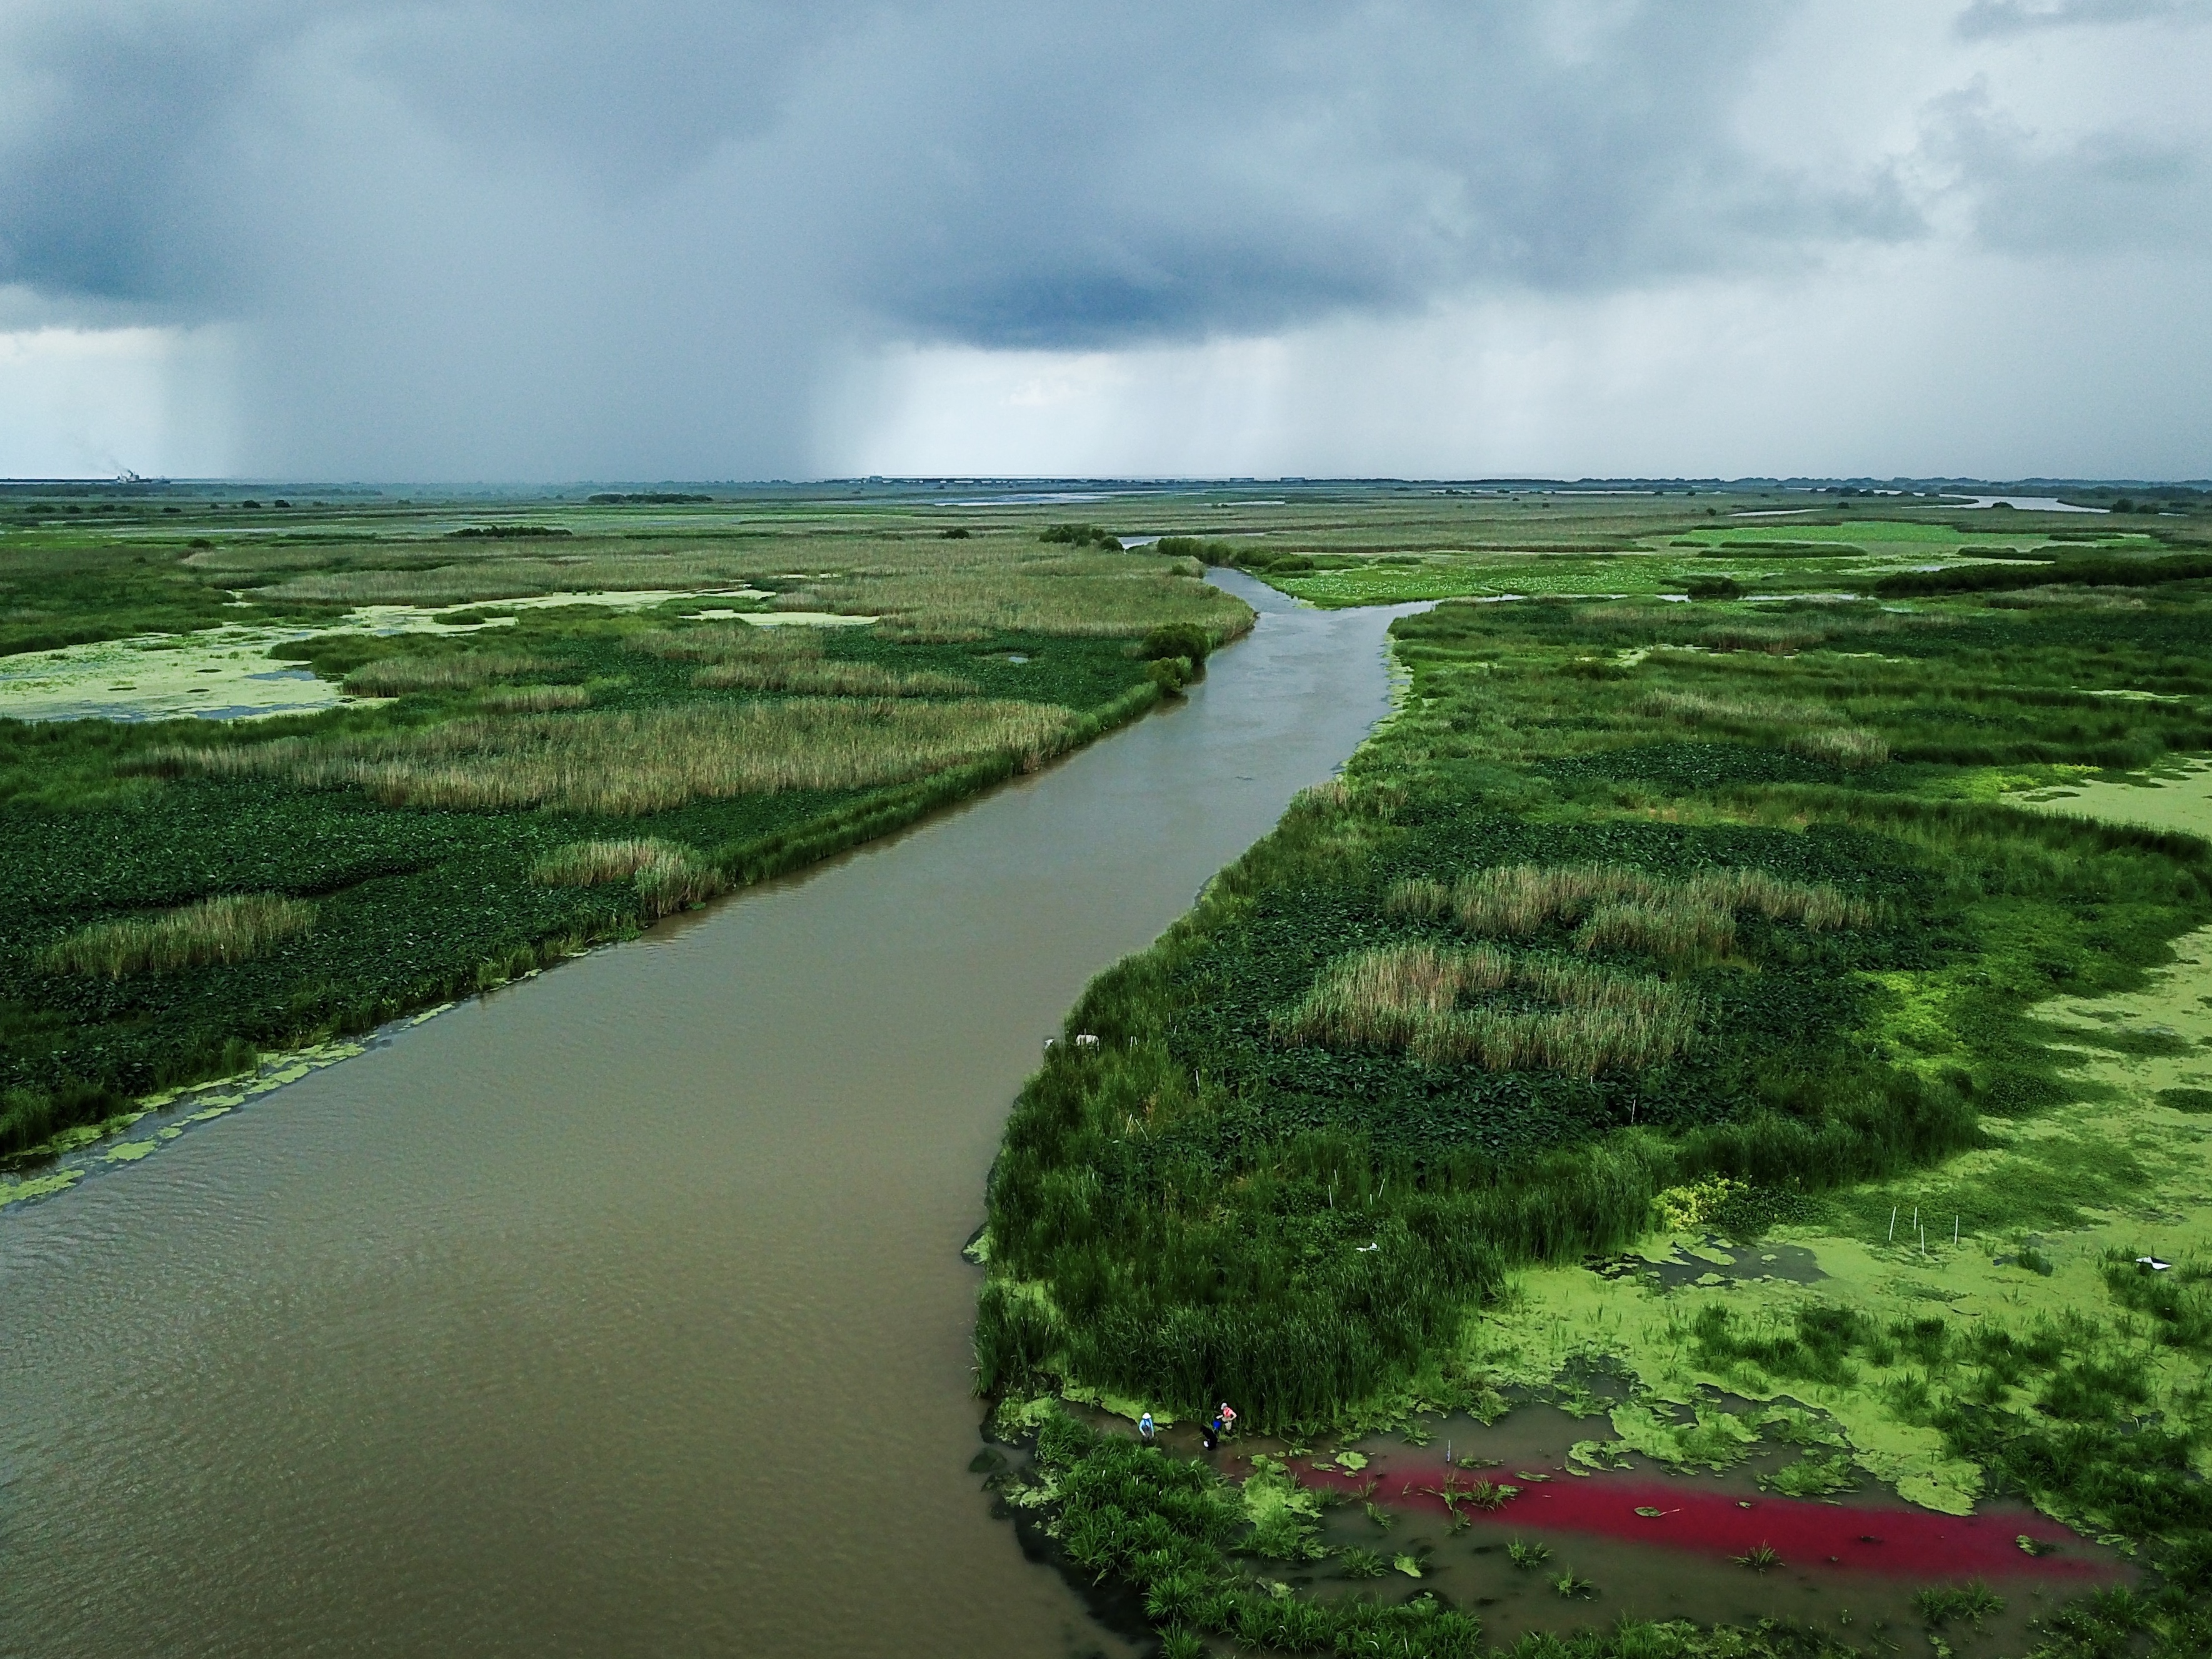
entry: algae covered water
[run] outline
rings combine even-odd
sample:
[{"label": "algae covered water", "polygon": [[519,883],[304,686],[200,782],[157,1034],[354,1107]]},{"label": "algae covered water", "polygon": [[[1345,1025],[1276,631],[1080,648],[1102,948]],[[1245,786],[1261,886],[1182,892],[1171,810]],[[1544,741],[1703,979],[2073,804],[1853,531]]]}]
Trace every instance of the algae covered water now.
[{"label": "algae covered water", "polygon": [[1122,1650],[1052,1570],[1030,1563],[967,1469],[977,1442],[967,1351],[975,1276],[961,1258],[1009,1099],[1084,981],[1170,922],[1206,878],[1269,828],[1293,792],[1328,775],[1387,707],[1386,611],[1296,611],[1245,578],[1221,577],[1266,614],[1188,699],[1052,769],[864,852],[471,1004],[163,1145],[159,1152],[0,1218],[0,1650],[38,1655],[1037,1655]]}]

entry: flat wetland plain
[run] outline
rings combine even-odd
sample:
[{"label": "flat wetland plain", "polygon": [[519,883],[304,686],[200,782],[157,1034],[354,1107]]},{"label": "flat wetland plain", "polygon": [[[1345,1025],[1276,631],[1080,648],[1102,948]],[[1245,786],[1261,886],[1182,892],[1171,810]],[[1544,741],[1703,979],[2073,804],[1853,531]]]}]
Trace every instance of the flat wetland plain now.
[{"label": "flat wetland plain", "polygon": [[[1071,750],[1170,696],[1251,614],[1188,560],[1042,539],[1037,514],[976,514],[908,503],[788,497],[677,504],[319,502],[172,490],[121,495],[24,491],[0,502],[0,1155],[67,1149],[180,1089],[225,1079],[248,1089],[393,1020],[501,983],[727,890],[816,861]],[[216,926],[210,900],[252,901],[291,923],[246,934]],[[74,1178],[35,1159],[0,1199]],[[161,959],[111,948],[128,934],[166,939]]]},{"label": "flat wetland plain", "polygon": [[[763,491],[718,500],[396,501],[19,492],[1,503],[0,743],[2,1202],[28,1203],[157,1149],[137,1115],[167,1101],[161,1136],[356,1051],[364,1033],[890,830],[1060,754],[1174,695],[1251,613],[1199,574],[1230,564],[1322,608],[1435,601],[1392,628],[1401,699],[1337,781],[1311,790],[1156,944],[1093,981],[1014,1106],[988,1189],[975,1354],[987,1438],[975,1470],[1017,1528],[1123,1629],[1166,1651],[1563,1656],[2197,1655],[2212,1649],[2212,857],[2202,757],[2212,748],[2212,520],[2199,503],[2093,518],[1886,495],[1249,485],[1115,491],[1042,507],[968,486]],[[1204,1455],[1194,1422],[1227,1398],[1243,1432]],[[1133,1439],[1144,1407],[1169,1426],[1158,1449]]]},{"label": "flat wetland plain", "polygon": [[[1077,1571],[1129,1586],[1171,1654],[1223,1646],[1352,1652],[1652,1654],[2206,1652],[2212,1572],[2212,1278],[2204,1116],[2212,1107],[2212,865],[2197,757],[2212,745],[2212,596],[2202,516],[1958,511],[1923,498],[1571,498],[1522,492],[1462,505],[1397,501],[1287,531],[1167,541],[1162,550],[1238,563],[1318,605],[1437,599],[1393,629],[1405,699],[1332,787],[1310,793],[1152,949],[1096,981],[1045,1066],[1017,1105],[992,1182],[976,1356],[1017,1463],[993,1476]],[[1185,1423],[1228,1399],[1249,1440],[1217,1468],[1136,1449],[1122,1421],[1141,1407]],[[1493,1440],[1535,1406],[1571,1413],[1583,1431],[1533,1464]],[[1950,1541],[1877,1549],[1900,1502]],[[1714,1480],[1738,1482],[1731,1527],[1704,1515]]]}]

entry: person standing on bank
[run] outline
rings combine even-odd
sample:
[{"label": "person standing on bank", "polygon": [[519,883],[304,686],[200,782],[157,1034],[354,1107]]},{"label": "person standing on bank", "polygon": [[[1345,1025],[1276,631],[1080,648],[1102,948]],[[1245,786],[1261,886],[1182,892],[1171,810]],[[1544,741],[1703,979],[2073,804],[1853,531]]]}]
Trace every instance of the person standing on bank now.
[{"label": "person standing on bank", "polygon": [[1232,1407],[1225,1401],[1220,1406],[1215,1419],[1218,1431],[1224,1436],[1233,1433],[1237,1415]]},{"label": "person standing on bank", "polygon": [[1152,1413],[1147,1410],[1141,1414],[1137,1425],[1138,1432],[1142,1442],[1148,1447],[1155,1443],[1155,1424]]}]

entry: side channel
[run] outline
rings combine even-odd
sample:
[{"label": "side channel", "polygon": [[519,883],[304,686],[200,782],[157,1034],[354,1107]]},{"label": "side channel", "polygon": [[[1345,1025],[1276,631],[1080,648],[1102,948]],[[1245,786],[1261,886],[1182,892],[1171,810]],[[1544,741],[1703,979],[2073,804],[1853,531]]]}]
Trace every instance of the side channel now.
[{"label": "side channel", "polygon": [[1317,613],[1224,574],[1264,615],[1189,698],[1054,768],[874,848],[471,1004],[189,1134],[142,1165],[12,1212],[0,1235],[0,1649],[43,1656],[453,1655],[1045,1656],[1115,1650],[1054,1572],[1027,1564],[965,1468],[978,1443],[966,1352],[975,1274],[960,1259],[1008,1101],[1085,981],[1169,924],[1206,878],[1269,828],[1295,790],[1328,775],[1387,708],[1386,611]]}]

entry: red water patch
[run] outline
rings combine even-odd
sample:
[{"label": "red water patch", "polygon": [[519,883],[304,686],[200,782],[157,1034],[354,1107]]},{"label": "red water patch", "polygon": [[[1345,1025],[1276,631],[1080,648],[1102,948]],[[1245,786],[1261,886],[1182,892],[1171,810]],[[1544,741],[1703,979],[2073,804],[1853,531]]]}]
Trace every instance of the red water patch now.
[{"label": "red water patch", "polygon": [[[2109,1575],[2115,1569],[2087,1553],[2083,1540],[2056,1522],[2033,1515],[1952,1516],[1916,1508],[1856,1506],[1765,1496],[1750,1498],[1633,1476],[1557,1477],[1538,1484],[1496,1471],[1489,1478],[1521,1487],[1519,1494],[1495,1511],[1461,1504],[1461,1514],[1477,1524],[1601,1534],[1731,1558],[1766,1545],[1792,1567],[1826,1566],[1927,1578],[2012,1576],[2074,1577]],[[1379,1460],[1359,1475],[1299,1467],[1300,1482],[1358,1492],[1376,1480],[1371,1499],[1392,1508],[1446,1514],[1441,1468],[1389,1468]],[[2033,1557],[2018,1545],[2023,1534],[2050,1552]],[[1454,1479],[1463,1488],[1474,1478],[1455,1472]],[[1638,1508],[1661,1510],[1656,1517],[1638,1514]]]}]

